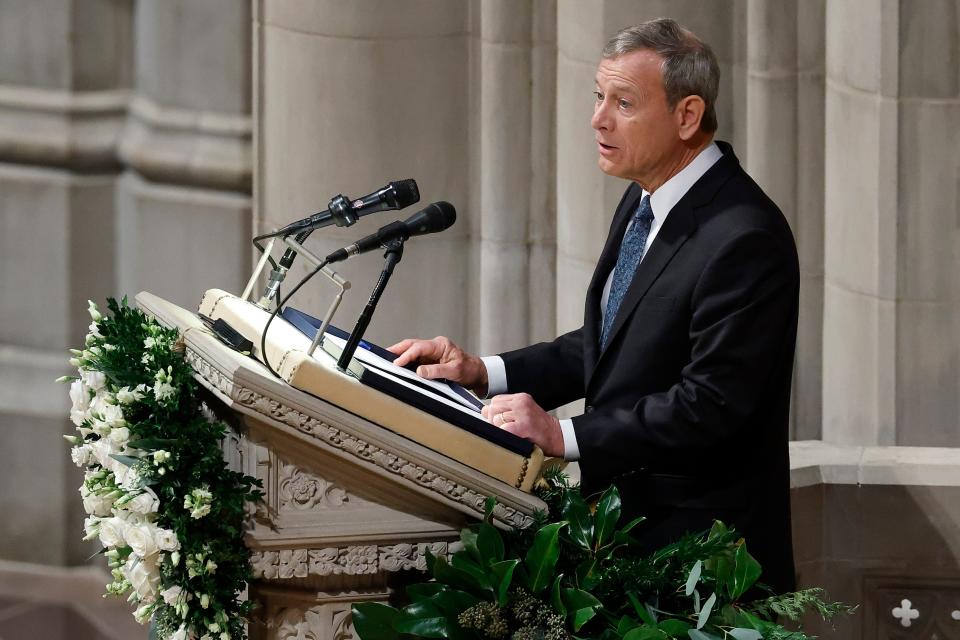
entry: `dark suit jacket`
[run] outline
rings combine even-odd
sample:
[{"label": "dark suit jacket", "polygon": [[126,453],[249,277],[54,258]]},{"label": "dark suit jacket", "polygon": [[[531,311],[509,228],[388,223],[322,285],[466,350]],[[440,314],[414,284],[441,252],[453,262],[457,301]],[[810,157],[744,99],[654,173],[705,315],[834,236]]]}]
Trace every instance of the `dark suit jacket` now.
[{"label": "dark suit jacket", "polygon": [[607,240],[587,293],[583,326],[552,341],[503,354],[510,393],[527,392],[547,410],[584,397],[587,412],[572,419],[581,456],[582,488],[587,495],[616,483],[624,501],[624,516],[646,515],[649,520],[635,531],[651,549],[676,539],[682,532],[708,529],[714,517],[736,527],[746,538],[748,548],[764,567],[762,581],[780,591],[794,587],[789,501],[788,425],[792,367],[796,340],[799,279],[797,252],[792,234],[781,212],[742,168],[729,145],[718,142],[724,154],[672,209],[636,272],[615,319],[607,349],[599,349],[601,291],[615,264],[621,241],[642,193],[638,184],[629,185],[616,211]]}]

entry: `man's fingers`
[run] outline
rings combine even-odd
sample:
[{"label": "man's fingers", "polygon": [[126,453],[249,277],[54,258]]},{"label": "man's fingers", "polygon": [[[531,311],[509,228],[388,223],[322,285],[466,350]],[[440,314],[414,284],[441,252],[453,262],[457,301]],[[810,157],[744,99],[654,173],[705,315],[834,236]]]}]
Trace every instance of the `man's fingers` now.
[{"label": "man's fingers", "polygon": [[453,364],[430,364],[418,366],[416,373],[421,377],[428,379],[435,379],[442,378],[454,381],[459,381],[459,368]]},{"label": "man's fingers", "polygon": [[422,340],[405,340],[397,345],[393,345],[398,347],[403,344],[409,342],[405,349],[393,362],[398,366],[404,366],[412,362],[423,360],[437,360],[442,353],[438,355],[436,353],[436,346],[432,341]]},{"label": "man's fingers", "polygon": [[387,350],[392,352],[396,355],[401,355],[411,346],[416,342],[416,339],[411,339],[407,338],[387,348]]}]

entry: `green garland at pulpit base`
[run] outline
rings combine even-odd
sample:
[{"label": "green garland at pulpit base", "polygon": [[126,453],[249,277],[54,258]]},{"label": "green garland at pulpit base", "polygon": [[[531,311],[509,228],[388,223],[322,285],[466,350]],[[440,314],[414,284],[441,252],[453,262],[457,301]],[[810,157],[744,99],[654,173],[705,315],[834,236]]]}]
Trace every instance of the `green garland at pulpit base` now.
[{"label": "green garland at pulpit base", "polygon": [[760,591],[761,565],[748,553],[745,541],[719,521],[702,535],[689,535],[651,554],[641,553],[629,532],[642,521],[642,517],[620,526],[620,498],[615,486],[607,490],[592,508],[561,472],[546,473],[547,488],[541,492],[552,517],[542,514],[536,524],[521,532],[503,534],[489,522],[494,503],[488,502],[486,520],[461,531],[462,548],[450,558],[430,557],[427,564],[434,581],[408,587],[408,605],[401,608],[379,603],[359,603],[353,607],[353,622],[361,640],[399,640],[405,636],[459,640],[572,640],[585,637],[600,640],[807,640],[810,636],[779,624],[778,618],[797,622],[804,613],[814,610],[825,619],[852,612],[856,607],[823,601],[823,590],[811,589],[757,599],[752,595]]}]

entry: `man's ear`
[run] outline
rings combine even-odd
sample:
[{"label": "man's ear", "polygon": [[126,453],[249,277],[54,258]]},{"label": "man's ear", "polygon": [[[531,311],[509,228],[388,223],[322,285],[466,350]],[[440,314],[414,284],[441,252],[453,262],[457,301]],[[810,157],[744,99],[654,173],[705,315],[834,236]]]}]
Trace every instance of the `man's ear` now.
[{"label": "man's ear", "polygon": [[692,95],[679,100],[674,109],[674,115],[680,138],[685,141],[689,141],[700,129],[700,125],[705,109],[705,103],[700,96]]}]

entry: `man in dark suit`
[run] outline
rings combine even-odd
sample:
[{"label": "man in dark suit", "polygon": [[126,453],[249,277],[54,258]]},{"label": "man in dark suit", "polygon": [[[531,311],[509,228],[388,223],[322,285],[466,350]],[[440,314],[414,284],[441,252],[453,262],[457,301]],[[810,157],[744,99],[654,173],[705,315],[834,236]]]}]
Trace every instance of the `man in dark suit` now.
[{"label": "man in dark suit", "polygon": [[[579,460],[586,495],[617,484],[627,514],[649,517],[638,534],[651,549],[720,519],[742,532],[764,569],[763,581],[777,590],[791,589],[794,581],[789,516],[788,413],[797,320],[799,277],[794,237],[778,208],[746,174],[728,144],[713,142],[719,67],[709,47],[671,20],[659,19],[620,31],[608,44],[598,67],[594,126],[602,171],[632,181],[620,203],[587,294],[583,326],[554,340],[484,359],[464,352],[446,338],[404,341],[393,347],[400,364],[420,360],[420,375],[457,380],[483,394],[497,394],[483,413],[491,422],[537,443],[546,454]],[[557,420],[545,411],[585,397],[586,412],[569,420]]]}]

